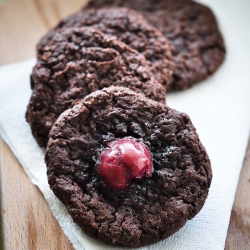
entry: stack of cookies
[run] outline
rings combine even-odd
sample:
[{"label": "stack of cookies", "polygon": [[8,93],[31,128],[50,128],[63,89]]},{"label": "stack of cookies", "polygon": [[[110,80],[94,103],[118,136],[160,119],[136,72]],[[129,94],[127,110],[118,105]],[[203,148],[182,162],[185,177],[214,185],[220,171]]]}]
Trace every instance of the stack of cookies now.
[{"label": "stack of cookies", "polygon": [[224,59],[225,48],[213,14],[207,7],[188,0],[126,0],[92,0],[86,8],[61,21],[57,26],[42,38],[37,47],[37,62],[31,75],[32,94],[25,117],[30,124],[33,135],[41,147],[47,147],[45,155],[49,185],[57,197],[64,203],[73,219],[87,234],[108,244],[118,246],[138,247],[160,241],[173,234],[200,211],[207,197],[212,177],[210,160],[188,115],[177,111],[165,105],[166,92],[184,90],[203,80],[215,72]]}]

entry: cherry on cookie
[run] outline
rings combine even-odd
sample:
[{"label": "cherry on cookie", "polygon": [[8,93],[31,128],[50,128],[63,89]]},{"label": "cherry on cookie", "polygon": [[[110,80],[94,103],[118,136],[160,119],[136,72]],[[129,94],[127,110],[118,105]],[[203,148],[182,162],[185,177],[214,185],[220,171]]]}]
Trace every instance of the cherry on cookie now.
[{"label": "cherry on cookie", "polygon": [[141,142],[130,138],[125,138],[116,141],[109,145],[109,147],[102,154],[100,158],[100,162],[99,171],[100,175],[104,180],[107,186],[114,190],[119,191],[123,190],[130,182],[133,179],[141,179],[145,176],[150,177],[152,173],[152,160],[150,154],[147,149],[145,145]]}]

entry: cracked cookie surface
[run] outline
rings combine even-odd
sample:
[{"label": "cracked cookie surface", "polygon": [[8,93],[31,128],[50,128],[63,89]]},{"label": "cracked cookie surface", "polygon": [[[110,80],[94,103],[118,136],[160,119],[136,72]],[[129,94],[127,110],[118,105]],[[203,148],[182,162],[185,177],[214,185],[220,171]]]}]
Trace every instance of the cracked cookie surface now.
[{"label": "cracked cookie surface", "polygon": [[[87,96],[73,107],[64,112],[55,123],[50,133],[50,138],[45,156],[49,185],[57,197],[64,203],[73,219],[87,234],[111,245],[135,247],[146,245],[165,239],[181,228],[187,221],[191,219],[200,211],[207,197],[212,177],[210,161],[205,149],[201,143],[195,129],[187,115],[144,97],[126,88],[116,87],[109,87],[91,94]],[[115,191],[109,188],[100,176],[98,167],[100,156],[110,143],[125,137],[133,138],[145,144],[151,155],[153,164],[153,171],[151,177],[144,177],[140,179],[133,179],[123,191]]]},{"label": "cracked cookie surface", "polygon": [[157,81],[151,73],[150,68],[144,56],[113,37],[107,36],[102,33],[91,28],[86,27],[84,28],[66,28],[57,31],[52,38],[46,45],[41,47],[38,52],[38,61],[31,75],[31,81],[32,95],[27,109],[26,118],[30,124],[33,135],[40,146],[46,146],[50,129],[60,114],[90,93],[111,85],[127,87],[148,97],[160,102],[165,103],[165,88]]},{"label": "cracked cookie surface", "polygon": [[216,20],[211,10],[207,7],[190,0],[129,0],[125,1],[121,0],[91,0],[87,6],[87,8],[91,8],[120,6],[130,8],[140,12],[148,22],[161,31],[171,43],[173,60],[175,64],[175,68],[173,76],[173,82],[168,86],[168,91],[175,90],[184,90],[207,78],[215,72],[224,60],[225,54],[225,49],[222,37],[217,26]]},{"label": "cracked cookie surface", "polygon": [[170,45],[167,39],[156,29],[147,22],[139,13],[127,8],[117,8],[112,8],[90,9],[78,12],[64,19],[52,30],[46,35],[42,39],[38,45],[38,49],[46,45],[56,31],[61,28],[72,27],[84,27],[84,26],[93,28],[102,32],[106,35],[116,36],[118,40],[125,43],[125,44],[143,54],[148,61],[150,68],[156,79],[166,87],[169,85],[172,80],[172,76],[174,68],[174,64],[172,61],[172,55],[170,49]]}]

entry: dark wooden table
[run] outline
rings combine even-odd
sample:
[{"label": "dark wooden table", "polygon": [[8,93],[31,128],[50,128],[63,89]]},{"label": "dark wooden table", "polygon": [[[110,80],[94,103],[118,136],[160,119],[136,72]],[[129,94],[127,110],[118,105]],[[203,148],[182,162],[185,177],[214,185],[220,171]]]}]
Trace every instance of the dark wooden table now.
[{"label": "dark wooden table", "polygon": [[[73,248],[50,211],[47,203],[40,191],[29,180],[21,166],[11,152],[7,146],[0,137],[0,183],[1,199],[2,219],[3,245],[6,250],[24,250],[45,249],[52,250],[65,249],[69,250]],[[35,47],[39,39],[62,18],[77,10],[85,4],[88,0],[0,0],[0,65],[17,62],[31,58],[35,56]],[[226,249],[250,249],[250,151],[249,145],[246,155],[239,182],[226,241]]]}]

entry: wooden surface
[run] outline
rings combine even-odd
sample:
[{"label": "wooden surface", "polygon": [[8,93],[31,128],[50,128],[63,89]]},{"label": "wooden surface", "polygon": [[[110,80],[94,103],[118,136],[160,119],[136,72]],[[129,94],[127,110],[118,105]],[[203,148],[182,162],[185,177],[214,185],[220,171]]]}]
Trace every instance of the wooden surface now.
[{"label": "wooden surface", "polygon": [[[44,249],[53,250],[64,249],[71,250],[72,247],[55,219],[52,215],[44,198],[38,188],[32,185],[22,168],[5,143],[0,138],[0,178],[1,204],[3,228],[2,227],[4,249],[9,250],[25,250]],[[35,46],[38,41],[45,32],[56,24],[60,19],[77,10],[87,2],[83,0],[0,0],[0,65],[21,61],[35,56]],[[242,170],[231,218],[225,249],[230,250],[250,249],[250,146],[249,146]]]},{"label": "wooden surface", "polygon": [[230,250],[250,250],[250,139],[248,140],[248,146],[244,161],[236,194],[233,208],[232,210],[230,224],[228,229],[228,233],[226,241],[226,245],[225,249]]}]

